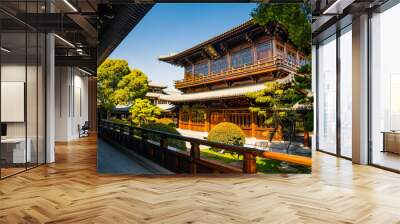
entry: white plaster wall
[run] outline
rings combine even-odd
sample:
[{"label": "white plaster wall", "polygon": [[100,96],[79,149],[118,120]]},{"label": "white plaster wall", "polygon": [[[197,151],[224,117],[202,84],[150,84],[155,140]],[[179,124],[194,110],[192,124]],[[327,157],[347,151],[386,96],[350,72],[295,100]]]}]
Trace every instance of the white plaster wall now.
[{"label": "white plaster wall", "polygon": [[88,119],[88,78],[84,76],[78,69],[69,67],[56,67],[56,85],[55,104],[56,108],[55,112],[56,120],[56,135],[55,137],[56,141],[67,141],[79,138],[78,125],[83,125]]},{"label": "white plaster wall", "polygon": [[69,112],[69,88],[70,78],[68,73],[69,69],[66,67],[55,67],[55,87],[56,85],[55,92],[55,141],[68,141],[69,124],[68,126]]}]

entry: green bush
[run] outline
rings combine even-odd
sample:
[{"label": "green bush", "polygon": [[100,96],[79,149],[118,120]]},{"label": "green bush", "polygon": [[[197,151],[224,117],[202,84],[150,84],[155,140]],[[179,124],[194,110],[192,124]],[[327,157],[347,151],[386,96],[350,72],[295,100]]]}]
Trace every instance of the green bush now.
[{"label": "green bush", "polygon": [[165,124],[174,128],[176,128],[176,125],[172,119],[168,118],[162,118],[158,120],[158,124],[159,123]]},{"label": "green bush", "polygon": [[308,112],[305,116],[304,129],[307,131],[313,131],[314,127],[314,116],[313,111]]},{"label": "green bush", "polygon": [[[148,129],[156,130],[159,131],[173,134],[177,135],[181,135],[176,129],[175,127],[172,127],[166,124],[160,123],[150,123],[146,124],[143,124],[141,127]],[[184,141],[180,140],[172,139],[168,139],[168,145],[177,149],[186,151],[186,145]],[[160,137],[158,134],[154,134],[148,133],[148,139],[153,141],[158,142],[160,141]]]},{"label": "green bush", "polygon": [[242,129],[238,126],[232,123],[228,122],[222,122],[217,125],[209,132],[207,140],[226,144],[233,145],[243,146],[245,142],[245,135]]},{"label": "green bush", "polygon": [[128,124],[126,125],[131,124],[129,123],[131,122],[126,119],[111,118],[110,121],[115,123],[122,124]]}]

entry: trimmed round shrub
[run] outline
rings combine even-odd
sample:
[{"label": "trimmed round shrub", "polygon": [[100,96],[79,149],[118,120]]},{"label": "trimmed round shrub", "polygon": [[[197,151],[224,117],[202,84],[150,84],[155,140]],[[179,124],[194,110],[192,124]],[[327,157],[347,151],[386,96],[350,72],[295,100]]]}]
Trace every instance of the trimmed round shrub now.
[{"label": "trimmed round shrub", "polygon": [[232,123],[228,122],[222,122],[217,125],[209,132],[207,140],[226,144],[233,145],[243,146],[245,143],[245,134],[242,129],[238,126]]},{"label": "trimmed round shrub", "polygon": [[166,124],[166,125],[176,128],[176,125],[172,119],[168,118],[162,118],[158,120],[158,123]]},{"label": "trimmed round shrub", "polygon": [[[143,128],[150,129],[163,132],[170,133],[176,135],[181,135],[176,129],[176,128],[170,126],[162,123],[147,123],[149,124],[144,124],[140,126]],[[186,145],[184,141],[175,139],[168,138],[168,146],[170,146],[180,150],[185,150],[186,152]],[[154,141],[158,143],[160,142],[160,136],[157,134],[148,133],[148,139]]]}]

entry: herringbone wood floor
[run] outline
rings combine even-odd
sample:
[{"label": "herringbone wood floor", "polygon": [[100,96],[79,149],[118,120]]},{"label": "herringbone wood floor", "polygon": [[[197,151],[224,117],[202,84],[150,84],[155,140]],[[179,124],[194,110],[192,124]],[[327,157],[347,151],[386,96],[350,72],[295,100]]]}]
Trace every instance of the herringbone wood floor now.
[{"label": "herringbone wood floor", "polygon": [[100,175],[96,173],[96,149],[95,138],[91,137],[80,141],[57,145],[57,163],[40,167],[22,174],[0,181],[0,223],[165,223],[332,223],[400,223],[400,175],[367,166],[353,165],[348,161],[320,153],[314,153],[314,166],[312,175],[298,175],[284,176],[280,175],[189,177],[143,177]]}]

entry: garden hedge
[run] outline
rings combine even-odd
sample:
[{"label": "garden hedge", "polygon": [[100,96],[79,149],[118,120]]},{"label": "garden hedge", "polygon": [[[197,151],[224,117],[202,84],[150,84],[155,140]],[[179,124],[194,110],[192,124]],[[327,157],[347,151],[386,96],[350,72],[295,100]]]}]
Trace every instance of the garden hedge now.
[{"label": "garden hedge", "polygon": [[233,145],[243,146],[245,143],[245,134],[242,129],[238,126],[232,123],[228,122],[222,122],[217,125],[209,132],[207,140],[211,141],[228,144]]}]

